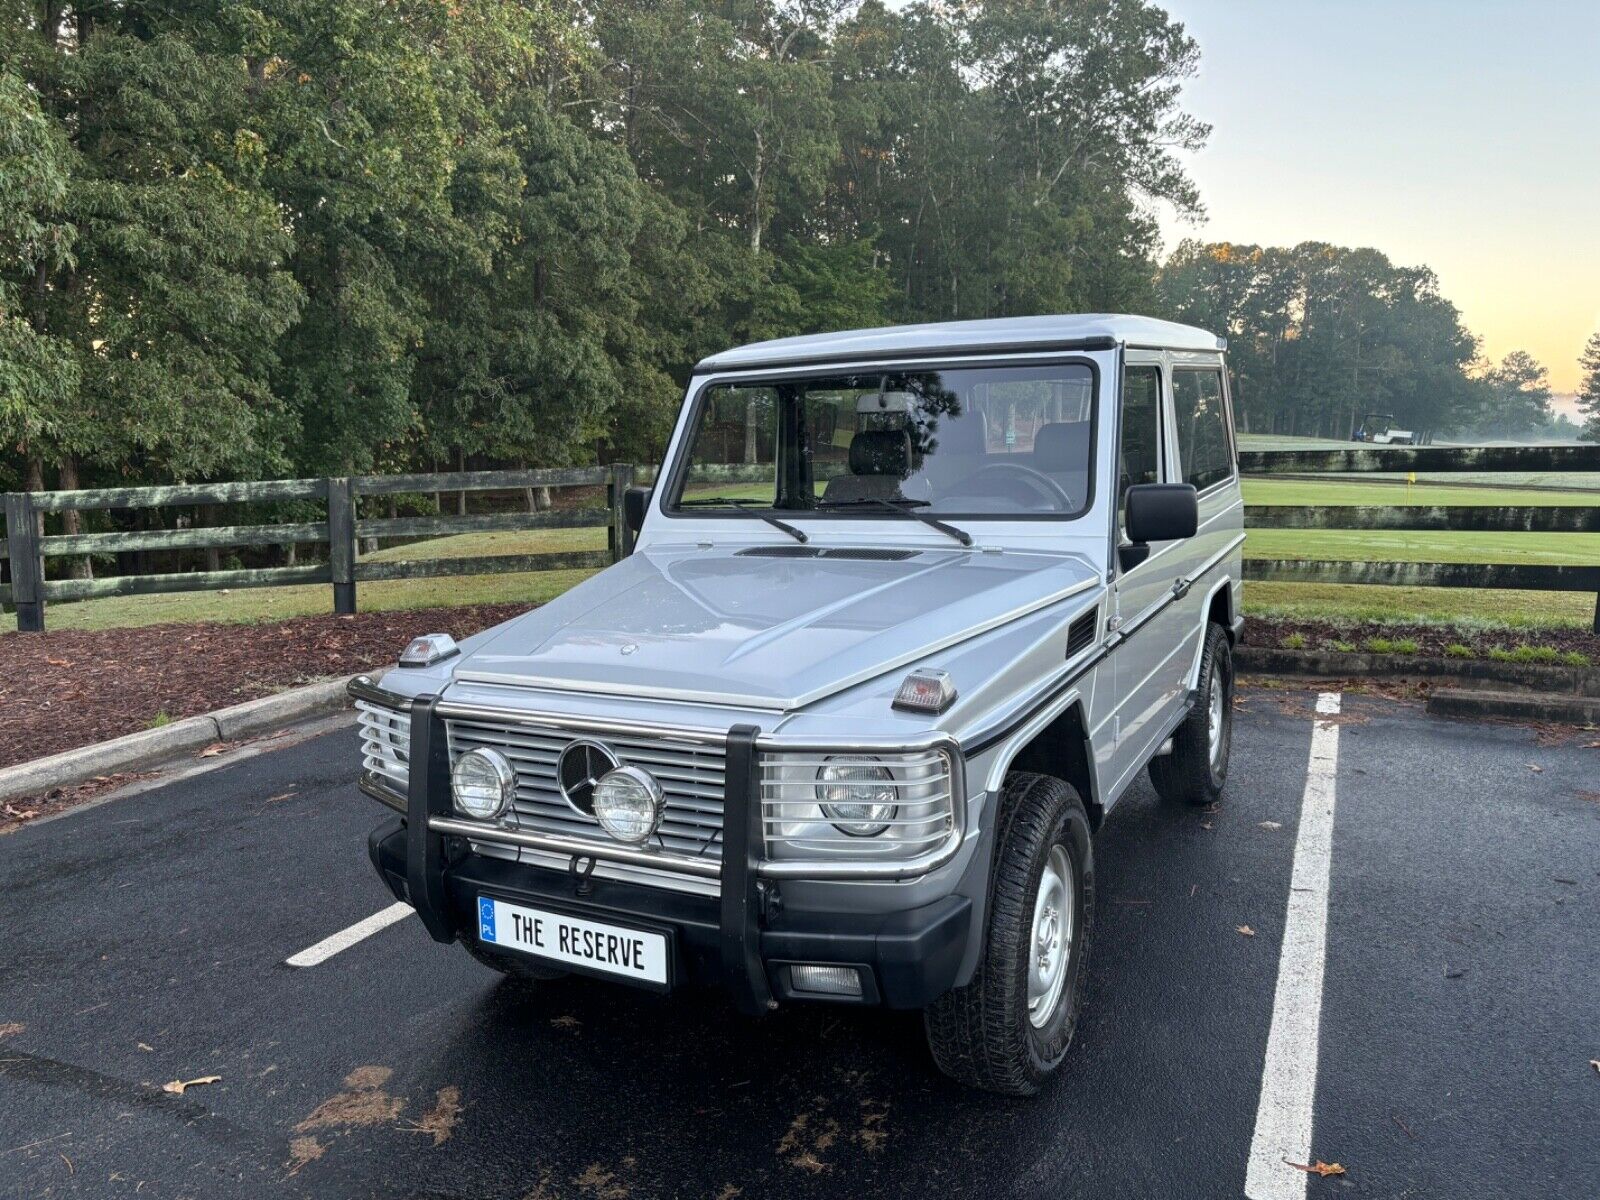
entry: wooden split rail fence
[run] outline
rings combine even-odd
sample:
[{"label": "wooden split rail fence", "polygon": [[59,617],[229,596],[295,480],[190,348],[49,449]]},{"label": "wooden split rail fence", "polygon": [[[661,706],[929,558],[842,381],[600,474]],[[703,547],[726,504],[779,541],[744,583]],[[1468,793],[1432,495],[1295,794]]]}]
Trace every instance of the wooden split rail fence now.
[{"label": "wooden split rail fence", "polygon": [[[15,606],[19,630],[43,629],[45,603],[106,596],[300,584],[331,584],[335,612],[355,612],[357,584],[377,580],[603,567],[630,552],[631,536],[622,518],[622,491],[649,471],[617,463],[606,467],[328,478],[5,495],[6,543],[13,581],[0,589],[0,599]],[[1582,472],[1600,474],[1599,446],[1358,448],[1321,450],[1243,451],[1239,463],[1246,476],[1355,475],[1373,473]],[[1600,506],[1340,506],[1249,505],[1245,510],[1246,528],[1600,533]],[[1595,629],[1600,633],[1600,562],[1588,565],[1480,564],[1249,558],[1245,566],[1246,580],[1591,592],[1597,594]],[[44,559],[131,551],[286,545],[294,543],[327,543],[328,561],[303,566],[119,576],[96,579],[45,579]],[[305,522],[37,536],[37,513],[311,500],[325,504],[325,519]],[[609,549],[395,561],[362,560],[358,550],[361,538],[424,538],[466,533],[578,527],[607,527]],[[570,487],[604,488],[603,506],[458,516],[361,517],[360,499],[404,494]]]},{"label": "wooden split rail fence", "polygon": [[[631,550],[631,539],[622,519],[622,493],[633,481],[634,467],[617,464],[586,468],[373,476],[5,494],[6,554],[11,569],[11,584],[0,587],[0,600],[15,607],[19,631],[43,630],[46,602],[102,597],[301,584],[331,584],[335,613],[355,613],[357,584],[370,581],[477,574],[600,568]],[[326,561],[296,566],[154,574],[129,574],[93,579],[46,579],[44,559],[137,551],[275,546],[323,542],[329,547]],[[325,517],[313,521],[38,536],[39,514],[288,501],[324,503]],[[424,538],[469,533],[583,527],[608,528],[607,550],[364,562],[357,550],[362,539]],[[362,517],[360,500],[406,494],[577,487],[604,488],[604,503],[588,507],[465,515]]]},{"label": "wooden split rail fence", "polygon": [[[1248,476],[1318,476],[1387,473],[1504,473],[1508,472],[1595,473],[1600,484],[1600,445],[1569,446],[1364,448],[1317,450],[1244,451],[1239,454],[1241,472]],[[1246,558],[1245,580],[1312,583],[1596,592],[1594,631],[1600,634],[1600,561],[1586,565],[1501,564]],[[1600,506],[1448,506],[1248,505],[1245,510],[1246,528],[1430,531],[1553,532],[1600,533]]]}]

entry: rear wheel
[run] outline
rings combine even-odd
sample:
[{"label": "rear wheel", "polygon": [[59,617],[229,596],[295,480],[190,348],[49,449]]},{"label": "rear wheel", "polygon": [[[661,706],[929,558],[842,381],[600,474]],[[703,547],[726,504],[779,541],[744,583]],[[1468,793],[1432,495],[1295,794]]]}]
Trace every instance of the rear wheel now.
[{"label": "rear wheel", "polygon": [[1233,680],[1230,645],[1220,624],[1208,624],[1200,671],[1200,688],[1192,709],[1173,735],[1171,752],[1151,759],[1148,772],[1158,794],[1167,802],[1176,804],[1205,805],[1219,801],[1226,780],[1231,747]]},{"label": "rear wheel", "polygon": [[1004,1094],[1032,1095],[1060,1065],[1072,1041],[1081,1008],[1093,913],[1093,859],[1089,823],[1081,799],[1067,783],[1053,777],[1017,772],[1008,777],[1001,800],[999,844],[983,954],[970,984],[946,993],[925,1011],[925,1027],[932,1055],[941,1070],[964,1084]]},{"label": "rear wheel", "polygon": [[490,949],[475,938],[463,937],[462,944],[469,955],[480,963],[508,977],[530,982],[548,982],[566,977],[570,972],[545,965],[529,956],[519,954],[513,955]]}]

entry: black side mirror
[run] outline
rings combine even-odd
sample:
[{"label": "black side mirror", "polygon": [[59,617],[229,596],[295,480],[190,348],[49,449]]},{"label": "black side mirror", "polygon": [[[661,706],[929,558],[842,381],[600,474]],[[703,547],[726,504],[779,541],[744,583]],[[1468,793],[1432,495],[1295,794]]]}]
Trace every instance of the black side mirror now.
[{"label": "black side mirror", "polygon": [[624,489],[623,500],[623,519],[628,528],[636,534],[640,532],[653,490],[651,487],[635,486]]},{"label": "black side mirror", "polygon": [[1125,532],[1132,545],[1121,547],[1120,559],[1124,571],[1137,565],[1149,555],[1149,544],[1194,537],[1198,524],[1197,490],[1191,484],[1140,484],[1128,488],[1125,499]]}]

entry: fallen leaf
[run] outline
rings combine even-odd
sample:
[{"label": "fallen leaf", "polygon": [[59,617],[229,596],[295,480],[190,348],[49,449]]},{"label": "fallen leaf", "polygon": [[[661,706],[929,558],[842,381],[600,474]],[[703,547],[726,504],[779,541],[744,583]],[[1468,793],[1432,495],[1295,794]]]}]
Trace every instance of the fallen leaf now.
[{"label": "fallen leaf", "polygon": [[1248,925],[1241,925],[1235,928],[1237,933],[1247,937],[1255,937],[1255,931]]},{"label": "fallen leaf", "polygon": [[268,798],[264,803],[275,803],[292,797],[296,795],[296,791],[291,790]]},{"label": "fallen leaf", "polygon": [[1595,1060],[1590,1060],[1590,1066],[1598,1073],[1600,1073],[1600,1059]]},{"label": "fallen leaf", "polygon": [[217,756],[221,754],[228,748],[226,743],[214,743],[204,748],[196,757],[201,758],[205,758]]},{"label": "fallen leaf", "polygon": [[1210,830],[1214,827],[1211,822],[1204,822],[1200,823],[1200,828],[1206,830]]},{"label": "fallen leaf", "polygon": [[37,809],[30,809],[20,810],[9,804],[5,804],[3,812],[8,816],[14,819],[22,821],[31,819],[39,815]]},{"label": "fallen leaf", "polygon": [[143,1042],[139,1042],[135,1044],[139,1050],[147,1052],[153,1052],[154,1048],[151,1046]]},{"label": "fallen leaf", "polygon": [[175,1080],[163,1085],[162,1090],[168,1093],[182,1096],[189,1087],[213,1084],[221,1081],[222,1077],[218,1075],[209,1075],[185,1081]]},{"label": "fallen leaf", "polygon": [[1544,769],[1541,765],[1529,763],[1531,764],[1527,764],[1529,770],[1536,774],[1543,773]]},{"label": "fallen leaf", "polygon": [[551,1019],[550,1023],[552,1027],[564,1029],[576,1029],[581,1026],[581,1022],[577,1018],[570,1015],[562,1015]]},{"label": "fallen leaf", "polygon": [[1300,1171],[1324,1177],[1342,1175],[1346,1174],[1345,1168],[1339,1163],[1330,1164],[1319,1160],[1310,1165],[1293,1163],[1285,1159],[1286,1164]]},{"label": "fallen leaf", "polygon": [[19,1022],[9,1022],[5,1023],[0,1023],[0,1038],[3,1038],[21,1033],[25,1030],[25,1025]]},{"label": "fallen leaf", "polygon": [[1258,827],[1269,831],[1273,831],[1283,828],[1280,822],[1269,820],[1265,820],[1258,823]]}]

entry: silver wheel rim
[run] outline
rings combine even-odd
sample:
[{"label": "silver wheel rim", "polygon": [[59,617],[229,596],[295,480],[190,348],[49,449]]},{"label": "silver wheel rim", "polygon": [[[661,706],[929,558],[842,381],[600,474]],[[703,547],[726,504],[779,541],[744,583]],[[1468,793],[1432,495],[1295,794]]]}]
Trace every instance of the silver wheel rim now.
[{"label": "silver wheel rim", "polygon": [[1075,921],[1075,894],[1072,864],[1065,847],[1059,844],[1052,846],[1039,883],[1028,949],[1028,1015],[1034,1028],[1044,1028],[1053,1017],[1063,995]]},{"label": "silver wheel rim", "polygon": [[1224,703],[1224,691],[1220,677],[1214,672],[1212,676],[1208,709],[1208,732],[1209,754],[1211,766],[1215,769],[1219,767],[1223,746]]}]

